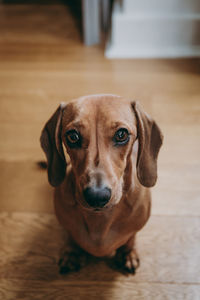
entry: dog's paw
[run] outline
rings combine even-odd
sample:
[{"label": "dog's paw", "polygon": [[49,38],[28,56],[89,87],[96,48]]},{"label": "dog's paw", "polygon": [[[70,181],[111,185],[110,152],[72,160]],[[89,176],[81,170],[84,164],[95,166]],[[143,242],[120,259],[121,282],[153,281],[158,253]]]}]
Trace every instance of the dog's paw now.
[{"label": "dog's paw", "polygon": [[134,249],[129,252],[128,253],[123,251],[122,249],[118,249],[115,256],[113,260],[113,267],[121,272],[125,274],[135,274],[136,270],[139,266],[140,265],[140,261],[138,256],[136,250]]},{"label": "dog's paw", "polygon": [[70,252],[69,251],[65,251],[62,255],[58,263],[59,269],[59,273],[62,275],[72,272],[78,271],[88,263],[88,258],[89,258],[87,253],[83,251],[77,251],[79,252],[74,251]]}]

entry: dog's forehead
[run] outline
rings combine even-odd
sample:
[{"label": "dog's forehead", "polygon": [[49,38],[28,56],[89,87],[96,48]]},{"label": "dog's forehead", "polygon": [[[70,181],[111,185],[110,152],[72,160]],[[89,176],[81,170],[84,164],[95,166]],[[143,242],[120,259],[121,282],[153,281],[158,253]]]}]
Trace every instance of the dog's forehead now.
[{"label": "dog's forehead", "polygon": [[66,107],[63,114],[64,122],[70,123],[71,121],[78,122],[88,122],[86,123],[95,122],[98,118],[98,122],[105,122],[107,123],[124,122],[124,121],[133,123],[135,121],[135,117],[131,105],[131,101],[118,96],[112,95],[94,95],[90,96],[87,96],[76,99],[69,103]]}]

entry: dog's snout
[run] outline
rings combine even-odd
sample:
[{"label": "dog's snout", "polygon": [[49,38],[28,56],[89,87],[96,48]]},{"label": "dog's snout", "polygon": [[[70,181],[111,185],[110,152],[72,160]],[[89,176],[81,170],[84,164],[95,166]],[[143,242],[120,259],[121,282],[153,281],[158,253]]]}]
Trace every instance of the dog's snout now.
[{"label": "dog's snout", "polygon": [[107,187],[87,187],[83,192],[84,197],[87,203],[92,207],[97,208],[101,208],[105,206],[107,204],[111,197],[111,189],[110,189]]}]

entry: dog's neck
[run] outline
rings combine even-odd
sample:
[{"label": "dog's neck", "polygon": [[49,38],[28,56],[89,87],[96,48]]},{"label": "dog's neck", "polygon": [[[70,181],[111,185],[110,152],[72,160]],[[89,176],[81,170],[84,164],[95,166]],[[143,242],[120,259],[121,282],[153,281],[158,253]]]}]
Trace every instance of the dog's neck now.
[{"label": "dog's neck", "polygon": [[117,212],[116,207],[106,210],[97,212],[89,210],[84,209],[83,207],[79,207],[81,213],[84,221],[85,227],[87,230],[92,239],[99,239],[99,234],[102,239],[107,235],[107,234],[110,229],[111,226],[115,217],[116,213]]},{"label": "dog's neck", "polygon": [[[119,203],[110,208],[99,211],[95,211],[85,208],[78,203],[78,209],[83,219],[85,226],[88,232],[92,239],[98,238],[97,239],[101,238],[103,239],[112,228],[113,225],[118,218],[125,221],[133,212],[134,207],[134,211],[139,208],[140,204],[139,197],[138,197],[142,190],[136,188],[134,191],[130,190],[125,194],[122,197]],[[133,207],[133,200],[136,203]]]}]

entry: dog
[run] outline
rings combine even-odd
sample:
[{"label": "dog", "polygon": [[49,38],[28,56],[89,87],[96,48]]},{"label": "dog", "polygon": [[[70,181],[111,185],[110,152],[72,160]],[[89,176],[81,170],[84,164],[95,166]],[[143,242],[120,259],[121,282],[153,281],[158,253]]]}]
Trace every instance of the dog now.
[{"label": "dog", "polygon": [[42,131],[40,141],[47,158],[48,179],[50,184],[55,188],[54,202],[56,215],[60,223],[69,234],[71,242],[62,254],[59,264],[61,274],[78,270],[87,263],[89,254],[98,257],[111,257],[114,266],[122,272],[134,274],[139,264],[139,258],[135,248],[135,240],[136,234],[146,223],[150,215],[151,207],[151,196],[149,188],[155,185],[157,178],[157,158],[163,140],[163,136],[160,129],[154,120],[142,110],[138,103],[112,94],[85,96],[60,105],[52,116],[47,122]]}]

